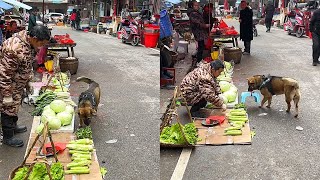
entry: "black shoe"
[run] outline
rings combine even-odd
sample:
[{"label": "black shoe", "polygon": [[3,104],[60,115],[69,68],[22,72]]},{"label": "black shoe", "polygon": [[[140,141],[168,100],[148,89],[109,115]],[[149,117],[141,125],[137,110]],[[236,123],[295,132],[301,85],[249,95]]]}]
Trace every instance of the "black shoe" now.
[{"label": "black shoe", "polygon": [[312,66],[313,64],[313,66],[317,66],[318,63],[317,62],[313,62]]},{"label": "black shoe", "polygon": [[25,126],[16,126],[14,130],[14,133],[22,133],[27,131],[27,127]]},{"label": "black shoe", "polygon": [[171,79],[174,77],[169,73],[170,72],[165,71],[164,72],[163,74]]},{"label": "black shoe", "polygon": [[22,133],[27,131],[27,127],[25,126],[19,126],[17,125],[18,117],[17,116],[13,116],[15,117],[11,117],[13,118],[14,126],[15,126],[14,131],[16,133]]},{"label": "black shoe", "polygon": [[24,146],[24,145],[23,141],[19,139],[14,137],[14,129],[1,128],[3,129],[3,144],[5,144],[12,147],[20,147]]}]

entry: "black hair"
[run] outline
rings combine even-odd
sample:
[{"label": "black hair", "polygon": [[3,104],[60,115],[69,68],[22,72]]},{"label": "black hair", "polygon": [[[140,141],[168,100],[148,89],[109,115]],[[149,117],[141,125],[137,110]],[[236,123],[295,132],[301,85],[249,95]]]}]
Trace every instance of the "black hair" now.
[{"label": "black hair", "polygon": [[50,33],[49,29],[45,26],[41,25],[36,25],[38,26],[34,26],[29,33],[30,36],[34,38],[36,38],[41,41],[45,40],[49,40],[51,39],[50,34]]},{"label": "black hair", "polygon": [[241,3],[245,2],[246,4],[248,3],[244,0],[242,0]]},{"label": "black hair", "polygon": [[214,60],[216,61],[212,61],[210,64],[211,68],[215,70],[219,70],[220,68],[224,69],[225,68],[224,63],[220,60]]}]

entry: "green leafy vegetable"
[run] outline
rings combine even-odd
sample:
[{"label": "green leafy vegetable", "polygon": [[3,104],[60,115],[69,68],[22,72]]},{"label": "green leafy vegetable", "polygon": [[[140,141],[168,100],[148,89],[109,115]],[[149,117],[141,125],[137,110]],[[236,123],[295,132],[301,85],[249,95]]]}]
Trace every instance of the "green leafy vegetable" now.
[{"label": "green leafy vegetable", "polygon": [[[171,125],[171,127],[165,127],[162,131],[161,135],[160,136],[160,141],[161,143],[172,144],[185,144],[186,142],[183,136],[180,128],[178,123]],[[201,139],[198,139],[197,129],[195,127],[194,123],[189,123],[184,126],[181,125],[187,140],[189,144],[195,144],[196,142],[200,140]]]},{"label": "green leafy vegetable", "polygon": [[46,167],[44,163],[36,163],[34,166],[30,175],[28,178],[28,180],[43,180],[47,177],[45,176],[48,176]]},{"label": "green leafy vegetable", "polygon": [[[51,177],[52,175],[52,180],[62,180],[66,179],[64,177],[64,169],[63,165],[59,162],[55,163],[54,162],[51,166],[50,171]],[[48,179],[49,180],[49,176]]]},{"label": "green leafy vegetable", "polygon": [[76,132],[77,139],[83,139],[87,138],[92,139],[92,131],[90,126],[86,126],[88,127],[78,129]]},{"label": "green leafy vegetable", "polygon": [[21,167],[23,168],[19,168],[17,172],[16,172],[14,177],[13,180],[23,180],[25,177],[28,171],[28,167]]},{"label": "green leafy vegetable", "polygon": [[101,166],[100,171],[103,178],[107,173],[107,169],[103,167],[102,168]]}]

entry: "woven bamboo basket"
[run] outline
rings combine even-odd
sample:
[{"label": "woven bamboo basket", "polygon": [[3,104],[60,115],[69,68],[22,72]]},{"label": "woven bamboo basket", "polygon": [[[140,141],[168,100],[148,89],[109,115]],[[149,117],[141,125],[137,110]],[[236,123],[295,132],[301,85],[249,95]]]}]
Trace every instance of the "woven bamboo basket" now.
[{"label": "woven bamboo basket", "polygon": [[79,62],[78,58],[74,57],[68,57],[70,58],[64,57],[60,57],[59,59],[59,63],[61,72],[65,72],[70,71],[71,75],[72,75],[76,74],[78,69],[79,63]]},{"label": "woven bamboo basket", "polygon": [[235,64],[239,64],[241,61],[242,57],[242,53],[241,48],[231,48],[227,47],[223,49],[224,55],[224,60],[230,62],[230,61],[234,61]]}]

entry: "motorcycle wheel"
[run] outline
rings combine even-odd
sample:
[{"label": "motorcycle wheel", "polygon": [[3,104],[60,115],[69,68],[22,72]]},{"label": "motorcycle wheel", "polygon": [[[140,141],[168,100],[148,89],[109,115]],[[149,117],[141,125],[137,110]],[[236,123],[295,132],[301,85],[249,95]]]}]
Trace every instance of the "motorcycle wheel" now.
[{"label": "motorcycle wheel", "polygon": [[288,35],[291,35],[291,30],[289,28],[287,31]]},{"label": "motorcycle wheel", "polygon": [[120,38],[122,39],[122,43],[126,43],[126,41],[124,37]]},{"label": "motorcycle wheel", "polygon": [[137,46],[138,45],[140,41],[140,37],[136,36],[134,37],[133,38],[131,43],[133,46]]},{"label": "motorcycle wheel", "polygon": [[296,37],[300,38],[301,37],[303,36],[304,32],[303,28],[298,28],[297,32],[296,33]]}]

